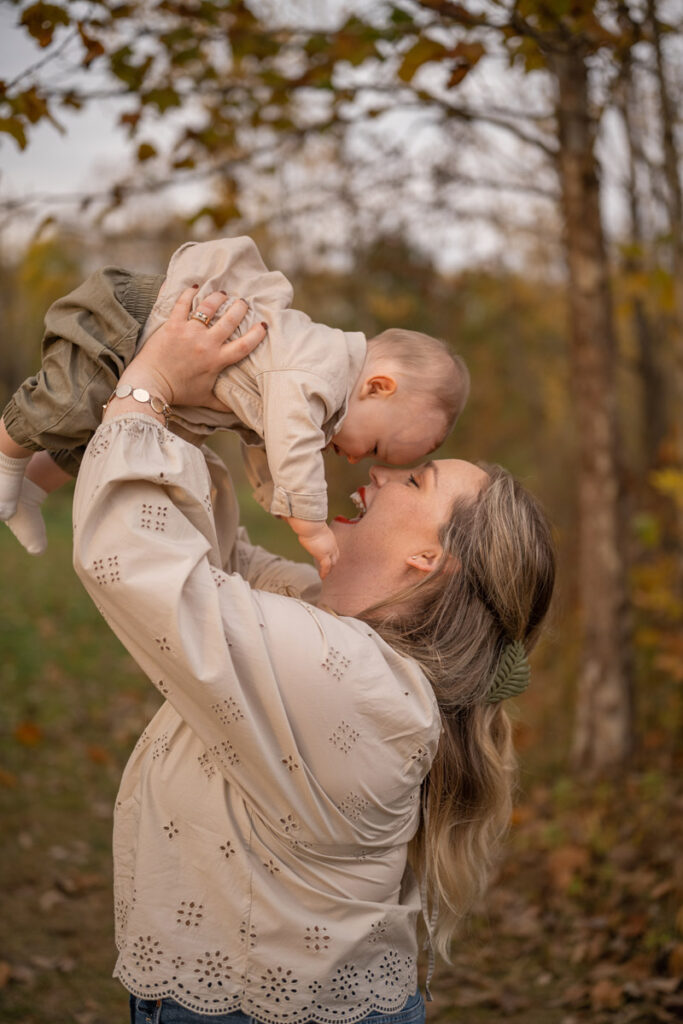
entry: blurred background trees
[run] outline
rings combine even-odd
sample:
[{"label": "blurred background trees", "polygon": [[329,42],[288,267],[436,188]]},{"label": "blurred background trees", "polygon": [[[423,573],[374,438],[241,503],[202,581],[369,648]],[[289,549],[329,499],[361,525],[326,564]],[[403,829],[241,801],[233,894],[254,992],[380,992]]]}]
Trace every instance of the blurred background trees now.
[{"label": "blurred background trees", "polygon": [[[372,332],[396,321],[446,336],[470,362],[474,381],[472,405],[447,449],[502,461],[535,479],[560,526],[565,569],[563,626],[553,651],[575,683],[572,761],[583,773],[598,774],[620,767],[634,751],[636,692],[661,675],[663,685],[681,682],[681,566],[677,562],[683,519],[683,224],[677,115],[681,88],[680,9],[665,0],[494,0],[462,4],[446,0],[400,0],[373,5],[166,0],[160,2],[16,3],[16,23],[41,49],[33,64],[0,85],[0,128],[11,145],[30,148],[35,127],[114,96],[133,154],[121,173],[75,197],[79,216],[98,226],[87,238],[75,230],[73,211],[54,221],[56,207],[42,204],[43,230],[23,253],[5,251],[2,299],[5,327],[0,372],[5,392],[35,363],[38,320],[47,301],[99,261],[159,267],[180,238],[252,231],[273,261],[298,277],[297,302],[315,317]],[[179,215],[148,214],[146,202],[181,183],[194,189],[192,208]],[[7,225],[37,211],[29,196],[0,197]]]}]

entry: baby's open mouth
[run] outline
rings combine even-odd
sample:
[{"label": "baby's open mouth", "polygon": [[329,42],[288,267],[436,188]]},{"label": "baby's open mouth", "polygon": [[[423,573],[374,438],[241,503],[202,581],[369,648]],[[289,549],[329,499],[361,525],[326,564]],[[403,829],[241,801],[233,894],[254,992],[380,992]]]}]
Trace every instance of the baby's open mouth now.
[{"label": "baby's open mouth", "polygon": [[350,496],[352,501],[359,511],[359,513],[355,518],[350,518],[343,516],[339,516],[335,517],[335,521],[350,525],[354,525],[361,520],[367,510],[367,506],[365,496],[365,487],[362,486]]}]

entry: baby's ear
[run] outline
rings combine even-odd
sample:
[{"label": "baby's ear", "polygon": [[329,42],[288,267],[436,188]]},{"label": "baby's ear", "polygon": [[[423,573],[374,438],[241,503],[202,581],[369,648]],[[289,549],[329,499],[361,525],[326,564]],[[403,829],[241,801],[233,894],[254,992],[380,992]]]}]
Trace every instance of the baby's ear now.
[{"label": "baby's ear", "polygon": [[360,398],[375,396],[376,397],[388,397],[396,392],[398,386],[396,380],[392,377],[386,374],[374,374],[364,380]]}]

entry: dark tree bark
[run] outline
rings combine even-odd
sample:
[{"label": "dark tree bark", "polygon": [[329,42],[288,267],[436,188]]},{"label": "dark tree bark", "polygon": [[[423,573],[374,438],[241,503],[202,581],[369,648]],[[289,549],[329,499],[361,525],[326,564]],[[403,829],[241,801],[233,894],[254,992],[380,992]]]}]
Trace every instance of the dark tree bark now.
[{"label": "dark tree bark", "polygon": [[[661,463],[662,449],[669,427],[669,394],[656,331],[642,294],[636,292],[631,299],[631,313],[638,354],[637,366],[641,391],[641,438],[643,470],[646,474]],[[624,68],[617,101],[624,124],[628,153],[627,181],[626,185],[630,225],[630,244],[623,268],[627,275],[641,275],[648,268],[645,256],[647,243],[641,199],[637,178],[638,166],[645,163],[637,106],[637,91],[634,86],[631,63],[627,56],[624,61]]]},{"label": "dark tree bark", "polygon": [[572,761],[578,770],[593,775],[613,770],[625,761],[632,747],[633,713],[625,631],[628,609],[620,520],[620,485],[616,390],[616,343],[607,258],[601,219],[599,183],[595,153],[595,122],[590,112],[587,53],[575,39],[569,45],[553,47],[547,58],[557,84],[558,164],[565,224],[566,250],[569,274],[570,353],[580,451],[579,508],[580,582],[582,649]]},{"label": "dark tree bark", "polygon": [[[672,383],[678,468],[683,468],[683,192],[679,171],[679,156],[675,133],[674,105],[670,95],[661,40],[661,27],[657,14],[657,0],[648,0],[648,16],[652,32],[661,121],[665,179],[667,188],[667,203],[671,240],[671,267],[673,279],[675,307],[673,329],[673,356]],[[679,514],[680,533],[683,538],[683,509]]]}]

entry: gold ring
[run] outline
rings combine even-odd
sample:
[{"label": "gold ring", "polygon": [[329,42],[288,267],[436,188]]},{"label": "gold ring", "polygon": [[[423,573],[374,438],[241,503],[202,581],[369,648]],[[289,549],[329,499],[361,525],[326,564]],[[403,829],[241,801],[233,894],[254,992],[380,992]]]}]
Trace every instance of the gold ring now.
[{"label": "gold ring", "polygon": [[210,315],[200,310],[196,310],[189,315],[188,319],[195,319],[201,322],[204,326],[208,327],[211,319]]}]

